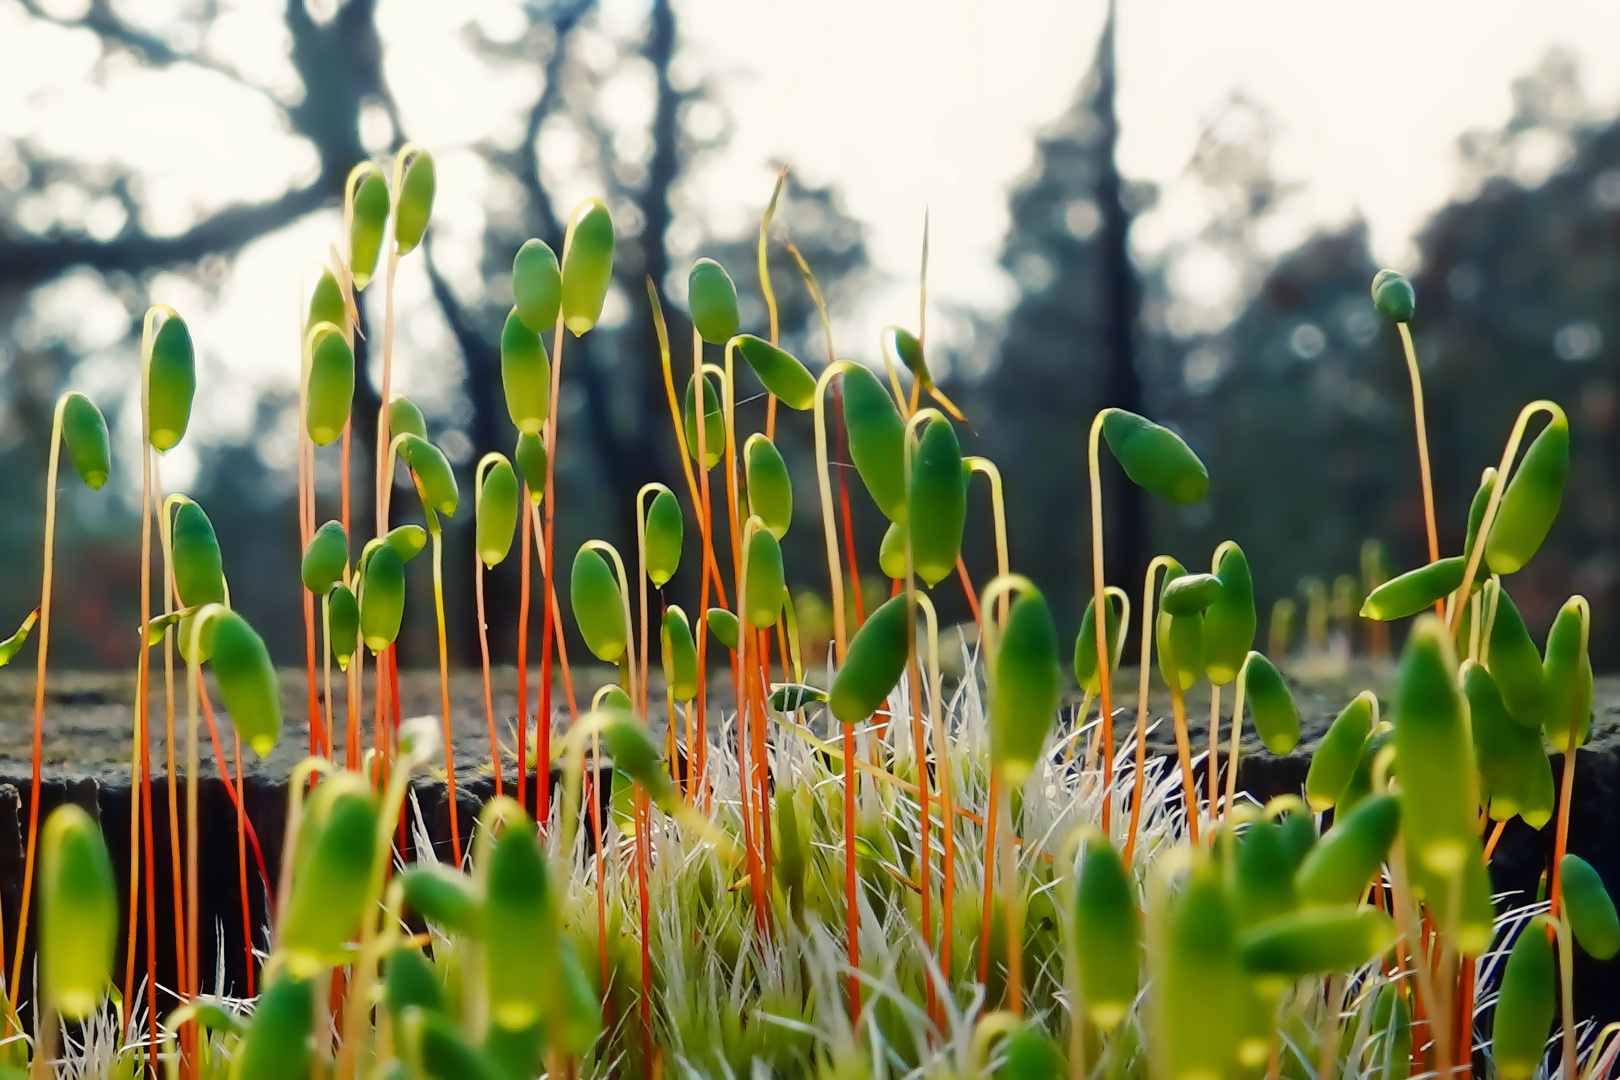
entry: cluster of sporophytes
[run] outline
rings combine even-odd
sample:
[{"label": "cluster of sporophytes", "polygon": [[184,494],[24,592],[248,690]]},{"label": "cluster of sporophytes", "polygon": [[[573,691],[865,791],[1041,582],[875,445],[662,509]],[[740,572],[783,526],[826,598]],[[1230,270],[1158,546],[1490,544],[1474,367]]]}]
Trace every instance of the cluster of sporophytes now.
[{"label": "cluster of sporophytes", "polygon": [[[1093,596],[1071,657],[1083,705],[1059,712],[1067,680],[1047,599],[1008,565],[999,473],[959,445],[960,412],[931,382],[923,334],[891,326],[880,342],[887,380],[836,354],[815,276],[789,243],[828,339],[820,376],[780,346],[767,258],[774,194],[758,237],[766,335],[741,333],[733,279],[708,258],[690,270],[691,370],[681,400],[656,282],[648,288],[686,499],[658,484],[637,492],[635,559],[593,540],[574,553],[565,592],[580,638],[621,680],[581,704],[568,666],[553,549],[559,377],[567,340],[594,328],[611,280],[614,231],[606,205],[589,199],[572,214],[561,255],[531,239],[513,264],[514,307],[501,334],[501,378],[517,444],[476,465],[474,587],[483,616],[483,572],[517,552],[522,564],[516,731],[503,742],[493,710],[488,641],[480,636],[490,745],[519,764],[511,796],[504,759],[487,762],[496,783],[464,853],[452,797],[450,865],[405,840],[412,776],[431,766],[455,784],[445,640],[442,522],[461,508],[456,475],[411,402],[390,396],[394,276],[428,226],[435,185],[432,156],[408,145],[388,173],[365,163],[350,177],[345,233],[310,292],[302,344],[298,470],[311,755],[294,775],[267,950],[245,956],[249,986],[204,995],[199,975],[197,800],[200,708],[237,810],[239,887],[246,921],[249,850],[268,886],[269,873],[242,807],[241,741],[261,756],[279,740],[282,709],[265,643],[231,606],[218,540],[202,506],[162,490],[158,457],[184,437],[196,378],[187,324],[168,307],[149,311],[141,356],[143,556],[160,530],[162,614],[154,614],[144,565],[127,896],[119,897],[102,835],[78,808],[37,821],[55,501],[47,502],[33,788],[22,915],[39,911],[38,990],[28,1024],[17,1011],[27,925],[14,940],[1,1069],[65,1069],[73,1075],[428,1077],[640,1076],[1358,1078],[1466,1071],[1481,1048],[1501,1079],[1608,1077],[1620,1042],[1579,1040],[1570,987],[1573,948],[1605,960],[1620,950],[1620,920],[1596,873],[1565,848],[1575,755],[1592,726],[1587,602],[1572,597],[1538,650],[1502,582],[1535,555],[1560,507],[1568,458],[1568,422],[1550,401],[1528,405],[1474,501],[1462,554],[1439,557],[1406,280],[1380,273],[1373,300],[1400,328],[1412,373],[1432,561],[1372,591],[1362,615],[1412,623],[1390,702],[1364,691],[1346,705],[1313,755],[1303,793],[1260,806],[1236,792],[1246,714],[1270,753],[1294,751],[1301,722],[1286,680],[1258,651],[1251,567],[1237,543],[1221,543],[1206,574],[1156,557],[1139,594],[1140,670],[1133,737],[1115,747],[1115,678],[1133,614],[1129,593],[1105,581],[1100,454],[1105,444],[1135,485],[1182,505],[1206,496],[1208,471],[1175,433],[1130,412],[1104,410],[1090,427]],[[826,683],[807,676],[780,547],[795,518],[792,482],[773,438],[799,412],[812,424],[833,626]],[[357,298],[382,265],[384,312],[374,537],[354,548],[348,480]],[[431,547],[443,717],[401,724],[394,647],[406,598],[404,564]],[[152,778],[146,723],[152,649],[163,659],[178,984],[155,979]],[[1508,818],[1542,827],[1557,815],[1557,850],[1541,901],[1498,912],[1486,865]],[[845,469],[833,498],[828,397],[839,449],[891,526],[876,557],[894,593],[868,613],[859,590]],[[46,497],[54,500],[59,442],[92,488],[110,472],[106,426],[93,403],[69,393],[58,408]],[[982,636],[947,695],[933,589],[964,588]],[[999,563],[979,590],[959,554],[973,475],[987,477]],[[1170,691],[1176,760],[1148,759],[1148,685],[1155,667]],[[336,443],[344,459],[338,517],[317,526],[315,453]],[[532,712],[527,681],[531,549],[540,566],[541,678]],[[765,391],[763,428],[739,440],[739,358]],[[1190,746],[1184,695],[1201,679],[1211,685],[1210,745]],[[702,560],[695,618],[662,596],[684,558]],[[419,497],[422,525],[389,526],[398,465]],[[707,707],[711,650],[729,657],[735,708]],[[208,665],[231,723],[227,763],[202,667]],[[175,649],[186,666],[184,739],[176,739]],[[368,657],[376,675],[368,739],[360,675]],[[552,724],[552,662],[561,674],[567,723]],[[348,686],[346,717],[332,714],[333,663]],[[114,966],[121,906],[129,944],[121,974]],[[1548,745],[1564,754],[1561,794],[1555,794]],[[655,636],[664,702],[651,703]],[[1223,763],[1221,702],[1233,686]],[[1551,417],[1521,456],[1528,422]]]}]

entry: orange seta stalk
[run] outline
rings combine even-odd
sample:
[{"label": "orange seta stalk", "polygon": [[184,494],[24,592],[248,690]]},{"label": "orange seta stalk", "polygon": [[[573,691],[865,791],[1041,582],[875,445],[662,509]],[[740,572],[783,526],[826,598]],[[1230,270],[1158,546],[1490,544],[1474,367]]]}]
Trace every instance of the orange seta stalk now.
[{"label": "orange seta stalk", "polygon": [[[518,720],[517,743],[518,777],[518,800],[522,811],[528,812],[528,766],[527,762],[528,690],[527,652],[531,585],[529,548],[531,541],[531,526],[529,513],[520,512],[520,589],[517,649],[517,688]],[[524,509],[530,505],[530,489],[525,482],[521,487],[520,496]]]}]

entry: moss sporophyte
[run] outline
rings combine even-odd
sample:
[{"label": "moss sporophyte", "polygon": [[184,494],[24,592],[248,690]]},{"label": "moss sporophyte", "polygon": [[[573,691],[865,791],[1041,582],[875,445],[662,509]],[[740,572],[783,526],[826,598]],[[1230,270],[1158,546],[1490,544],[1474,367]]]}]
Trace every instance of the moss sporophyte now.
[{"label": "moss sporophyte", "polygon": [[[1371,541],[1358,577],[1325,574],[1305,587],[1305,637],[1319,648],[1331,620],[1411,621],[1392,685],[1349,688],[1322,736],[1306,742],[1289,643],[1294,602],[1230,539],[1191,563],[1151,557],[1141,586],[1106,579],[1102,447],[1134,486],[1181,506],[1219,489],[1188,439],[1143,415],[1107,407],[1088,420],[1091,592],[1073,640],[1058,636],[1066,601],[1016,572],[1001,475],[946,392],[942,349],[927,340],[927,224],[915,334],[897,324],[841,357],[815,272],[777,218],[785,172],[760,223],[757,305],[717,258],[693,259],[679,312],[645,282],[670,427],[660,435],[680,477],[612,494],[635,536],[588,540],[557,565],[558,460],[573,478],[589,470],[560,439],[559,400],[567,345],[642,296],[619,263],[609,201],[585,199],[550,240],[530,239],[513,253],[510,311],[488,329],[507,418],[477,461],[460,462],[440,416],[393,392],[395,289],[400,261],[432,242],[436,160],[412,143],[351,173],[328,258],[309,275],[286,351],[297,356],[298,581],[304,616],[308,757],[291,772],[280,846],[259,844],[240,758],[270,756],[296,721],[262,635],[261,590],[231,597],[246,556],[203,504],[163,488],[161,458],[185,439],[211,348],[168,306],[146,313],[139,372],[142,549],[127,855],[112,859],[96,818],[69,804],[40,819],[60,451],[92,490],[113,473],[109,429],[90,398],[70,390],[57,403],[48,458],[40,605],[0,647],[0,664],[37,640],[33,783],[6,977],[0,1068],[93,1077],[470,1076],[1091,1077],[1211,1080],[1226,1076],[1389,1078],[1454,1072],[1483,1052],[1504,1080],[1547,1069],[1551,1029],[1565,1080],[1607,1077],[1616,1042],[1579,1043],[1572,968],[1620,955],[1620,921],[1596,860],[1570,850],[1575,758],[1592,737],[1591,604],[1571,596],[1543,636],[1517,578],[1554,531],[1569,477],[1570,420],[1553,401],[1528,404],[1474,492],[1459,553],[1440,550],[1407,279],[1384,271],[1365,302],[1397,324],[1412,380],[1429,560],[1393,575]],[[243,984],[203,994],[208,921],[221,895],[198,817],[204,721],[235,816]],[[381,281],[373,514],[352,514],[350,486],[356,379],[363,290]],[[488,758],[457,761],[451,697],[446,609],[475,611]],[[402,718],[396,646],[412,640],[416,556],[431,564],[440,715]],[[1543,912],[1493,897],[1488,862],[1511,819],[1554,828]],[[769,255],[787,256],[825,341],[784,345]],[[1299,789],[1262,805],[1242,792],[1255,748],[1301,761]],[[485,579],[508,572],[518,584],[516,655],[487,626],[506,593]],[[1113,681],[1129,644],[1139,680],[1133,716],[1118,715]],[[994,562],[975,544],[974,476],[987,480]],[[1208,744],[1193,746],[1187,697],[1210,689]],[[616,676],[587,682],[567,662],[570,643]],[[539,562],[539,660],[530,655],[531,566]],[[827,580],[800,580],[798,553],[821,546]],[[858,562],[875,559],[892,592],[868,598]],[[164,710],[151,708],[153,652],[162,646]],[[445,790],[443,825],[419,807],[432,783]],[[1256,650],[1259,597],[1273,605],[1268,648]],[[972,615],[957,635],[941,624],[947,597]],[[153,806],[154,741],[168,802]],[[1149,709],[1155,681],[1169,692],[1166,719]],[[250,849],[269,903],[252,900]]]}]

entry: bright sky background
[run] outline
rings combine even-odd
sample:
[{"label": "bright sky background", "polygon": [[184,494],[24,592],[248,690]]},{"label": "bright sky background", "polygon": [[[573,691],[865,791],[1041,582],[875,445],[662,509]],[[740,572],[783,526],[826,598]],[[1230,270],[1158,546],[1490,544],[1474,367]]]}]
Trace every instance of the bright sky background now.
[{"label": "bright sky background", "polygon": [[[688,0],[679,4],[684,71],[716,79],[734,126],[731,144],[688,185],[693,211],[722,235],[751,228],[772,181],[771,160],[787,160],[810,184],[837,184],[851,214],[867,224],[873,257],[887,281],[841,321],[849,353],[871,354],[879,324],[913,318],[923,208],[932,209],[931,297],[997,316],[1014,292],[996,260],[1008,224],[1007,193],[1032,162],[1032,135],[1067,108],[1094,55],[1104,0]],[[1275,169],[1304,188],[1268,240],[1281,246],[1359,213],[1368,218],[1378,259],[1409,266],[1412,234],[1456,189],[1456,138],[1467,129],[1500,127],[1511,111],[1509,85],[1556,45],[1576,51],[1589,97],[1611,112],[1620,102],[1620,3],[1615,0],[1120,0],[1120,160],[1125,174],[1175,189],[1204,120],[1237,88],[1272,110],[1280,126]],[[286,135],[268,100],[215,74],[114,71],[104,84],[90,78],[98,50],[92,37],[29,21],[15,0],[0,0],[0,135],[32,138],[46,150],[141,171],[148,229],[175,232],[209,209],[307,181],[314,156]],[[446,272],[457,289],[478,291],[476,239],[503,197],[469,143],[514,138],[515,118],[539,88],[532,63],[493,68],[475,58],[461,30],[472,19],[492,38],[520,30],[515,0],[381,0],[386,68],[410,135],[439,154],[440,183],[434,223]],[[324,213],[250,246],[224,274],[217,301],[176,275],[159,288],[191,317],[205,362],[230,377],[201,379],[198,434],[227,439],[250,430],[252,389],[296,385],[294,314],[299,279],[335,236],[336,216]],[[95,395],[128,383],[128,311],[90,275],[78,274],[41,293],[17,333],[25,347],[63,338],[87,358],[76,380]],[[460,370],[416,259],[401,269],[402,324],[395,385],[414,396],[450,398]],[[277,94],[294,85],[277,0],[220,0],[226,13],[205,45]],[[59,219],[105,236],[117,232],[124,213],[115,201],[59,185],[18,208],[24,228]],[[182,0],[113,0],[115,5],[190,48]],[[648,73],[628,65],[610,95],[616,113],[642,123],[650,107]],[[1138,241],[1160,242],[1198,227],[1197,208],[1168,209],[1138,224]],[[546,175],[562,179],[562,203],[590,193],[569,171],[568,141],[541,136]],[[639,34],[648,0],[601,0],[601,22],[615,36]],[[179,452],[168,479],[182,486],[196,462]],[[40,0],[46,9],[70,17],[86,0]],[[0,143],[0,183],[16,182],[17,168]],[[367,136],[388,140],[387,121],[372,117]]]}]

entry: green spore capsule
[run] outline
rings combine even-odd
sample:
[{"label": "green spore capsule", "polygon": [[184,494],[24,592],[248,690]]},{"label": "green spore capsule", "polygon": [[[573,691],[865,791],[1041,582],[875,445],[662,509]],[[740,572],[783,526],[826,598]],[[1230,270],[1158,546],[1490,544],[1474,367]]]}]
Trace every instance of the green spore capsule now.
[{"label": "green spore capsule", "polygon": [[409,562],[424,550],[427,542],[427,534],[425,529],[415,524],[405,524],[392,529],[384,536],[384,542],[398,554],[402,562]]},{"label": "green spore capsule", "polygon": [[1257,623],[1251,571],[1244,552],[1233,541],[1221,544],[1215,574],[1222,588],[1204,610],[1203,647],[1206,675],[1213,685],[1220,686],[1234,681],[1254,641]]},{"label": "green spore capsule", "polygon": [[1241,925],[1246,926],[1289,913],[1298,907],[1299,899],[1293,879],[1298,860],[1282,826],[1274,821],[1261,820],[1251,824],[1238,846],[1234,860],[1232,877],[1234,910]]},{"label": "green spore capsule", "polygon": [[1195,869],[1183,892],[1172,900],[1166,919],[1166,937],[1157,980],[1158,997],[1153,1011],[1159,1025],[1153,1036],[1161,1047],[1169,1076],[1177,1080],[1217,1080],[1228,1075],[1241,1029],[1245,979],[1239,960],[1235,917],[1213,866]]},{"label": "green spore capsule", "polygon": [[914,570],[931,589],[956,568],[965,526],[967,494],[960,445],[952,425],[948,421],[936,420],[928,424],[912,457],[909,521],[916,523],[911,539]]},{"label": "green spore capsule", "polygon": [[664,489],[655,495],[648,509],[645,530],[645,552],[647,574],[655,587],[662,589],[677,571],[680,563],[684,534],[684,522],[678,501],[670,491]]},{"label": "green spore capsule", "polygon": [[1568,750],[1572,721],[1575,728],[1576,746],[1584,745],[1590,734],[1592,715],[1593,678],[1585,628],[1586,601],[1577,595],[1566,602],[1560,610],[1548,635],[1543,673],[1547,696],[1547,707],[1543,727],[1548,739],[1555,748]]},{"label": "green spore capsule", "polygon": [[196,386],[194,346],[186,322],[179,315],[170,315],[162,324],[152,341],[148,374],[148,416],[150,445],[164,453],[179,443],[187,430]]},{"label": "green spore capsule", "polygon": [[402,434],[411,434],[425,440],[427,433],[425,418],[419,408],[405,396],[392,398],[389,409],[389,414],[391,437],[397,437]]},{"label": "green spore capsule", "polygon": [[180,504],[175,513],[172,536],[173,572],[175,588],[183,607],[192,607],[224,601],[224,580],[221,554],[216,534],[208,517],[198,504],[189,500]]},{"label": "green spore capsule", "polygon": [[476,507],[475,543],[480,558],[486,567],[494,567],[505,559],[510,550],[520,511],[520,496],[517,478],[509,462],[503,456],[485,472]]},{"label": "green spore capsule", "polygon": [[399,1028],[399,1040],[402,1056],[410,1065],[414,1074],[426,1080],[505,1080],[492,1064],[474,1047],[465,1040],[456,1025],[442,1014],[417,1007],[409,1007],[404,1011]]},{"label": "green spore capsule", "polygon": [[1430,563],[1389,580],[1372,590],[1360,608],[1360,616],[1380,621],[1389,621],[1417,614],[1428,609],[1460,588],[1466,569],[1466,559],[1460,555]]},{"label": "green spore capsule", "polygon": [[[1100,679],[1098,675],[1095,618],[1095,596],[1088,601],[1076,641],[1073,658],[1073,669],[1076,680],[1084,692],[1095,694],[1100,692]],[[1123,614],[1123,606],[1116,597],[1109,595],[1107,599],[1107,625],[1116,642],[1120,639]],[[1112,670],[1114,651],[1109,649],[1110,665]]]},{"label": "green spore capsule", "polygon": [[844,371],[842,386],[844,420],[848,435],[850,456],[863,483],[879,508],[891,521],[904,523],[906,514],[906,501],[904,467],[904,423],[893,400],[874,374],[864,367],[857,366]]},{"label": "green spore capsule", "polygon": [[1415,293],[1408,277],[1392,269],[1381,269],[1374,277],[1371,288],[1371,294],[1375,307],[1385,318],[1398,323],[1410,322],[1415,312]]},{"label": "green spore capsule", "polygon": [[664,809],[670,809],[678,799],[667,768],[658,753],[645,726],[641,721],[627,715],[614,718],[602,730],[603,743],[616,768],[644,787],[655,804]]},{"label": "green spore capsule", "polygon": [[323,524],[311,539],[303,555],[300,571],[305,588],[316,595],[325,595],[341,580],[348,563],[347,539],[342,524],[335,519]]},{"label": "green spore capsule", "polygon": [[904,328],[892,325],[884,329],[884,335],[888,337],[894,352],[917,381],[923,392],[931,389],[934,385],[928,368],[922,343],[917,337]]},{"label": "green spore capsule", "polygon": [[397,1024],[406,1008],[414,1007],[433,1012],[445,1012],[444,990],[431,962],[415,947],[400,947],[388,956],[384,978],[383,1002]]},{"label": "green spore capsule", "polygon": [[1184,505],[1200,502],[1207,495],[1209,480],[1206,467],[1181,438],[1173,432],[1138,415],[1119,409],[1105,411],[1102,434],[1114,456],[1133,483],[1167,500]]},{"label": "green spore capsule", "polygon": [[1500,501],[1497,515],[1485,546],[1485,561],[1492,573],[1506,575],[1521,569],[1537,551],[1551,527],[1561,503],[1569,466],[1569,423],[1561,410],[1555,406],[1552,420],[1533,441],[1509,479]]},{"label": "green spore capsule", "polygon": [[118,927],[119,907],[112,865],[99,828],[83,809],[69,802],[52,811],[43,830],[41,846],[41,883],[40,972],[46,997],[65,1018],[81,1020],[98,1008],[109,982]]},{"label": "green spore capsule", "polygon": [[[1155,618],[1155,640],[1158,651],[1158,663],[1161,676],[1167,685],[1174,683],[1182,692],[1191,687],[1202,674],[1202,613],[1174,616],[1161,610]],[[1186,572],[1180,564],[1171,559],[1162,580],[1161,593]]]},{"label": "green spore capsule", "polygon": [[276,671],[263,640],[241,616],[232,611],[222,610],[213,616],[212,665],[223,704],[238,732],[260,758],[267,756],[276,745],[282,726],[282,716]]},{"label": "green spore capsule", "polygon": [[1371,732],[1376,700],[1371,691],[1362,691],[1337,716],[1319,743],[1312,757],[1305,781],[1305,798],[1312,811],[1320,812],[1333,808],[1340,800],[1349,786],[1361,757],[1362,750]]},{"label": "green spore capsule", "polygon": [[1290,811],[1277,818],[1285,845],[1290,857],[1292,867],[1296,870],[1318,841],[1314,815],[1297,811]]},{"label": "green spore capsule", "polygon": [[358,646],[360,622],[359,606],[354,594],[347,585],[339,583],[331,589],[328,599],[328,616],[330,628],[330,646],[334,657],[338,662],[341,670],[346,671],[350,659]]},{"label": "green spore capsule", "polygon": [[758,629],[764,629],[775,625],[781,611],[786,593],[782,553],[776,538],[757,517],[751,517],[745,527],[746,545],[745,587],[748,623]]},{"label": "green spore capsule", "polygon": [[548,357],[539,333],[528,327],[515,307],[507,317],[503,329],[500,348],[502,385],[509,416],[521,434],[538,435],[548,418],[552,374]]},{"label": "green spore capsule", "polygon": [[230,1074],[231,1080],[282,1080],[309,1075],[313,1063],[316,998],[315,979],[298,977],[284,969],[275,975],[260,995],[248,1030],[233,1055]]},{"label": "green spore capsule", "polygon": [[1560,888],[1567,918],[1575,939],[1588,954],[1599,960],[1609,960],[1620,952],[1620,920],[1614,903],[1596,870],[1582,858],[1571,853],[1565,855],[1560,865]]},{"label": "green spore capsule", "polygon": [[672,696],[676,701],[690,701],[695,697],[697,688],[697,662],[694,638],[687,618],[680,607],[671,605],[664,614],[661,625],[660,638],[664,675]]},{"label": "green spore capsule", "polygon": [[548,456],[544,441],[538,434],[520,434],[512,457],[524,482],[529,490],[529,497],[532,503],[539,504],[544,496]]},{"label": "green spore capsule", "polygon": [[387,183],[380,171],[370,171],[359,185],[354,196],[350,228],[350,267],[356,289],[363,290],[375,274],[391,204]]},{"label": "green spore capsule", "polygon": [[1080,861],[1074,904],[1075,939],[1073,945],[1086,1014],[1100,1030],[1110,1031],[1126,1016],[1137,996],[1140,980],[1140,920],[1136,888],[1118,853],[1105,840],[1089,840]]},{"label": "green spore capsule", "polygon": [[469,877],[445,866],[429,863],[415,863],[401,874],[400,878],[406,906],[428,922],[455,934],[481,935],[484,925],[483,905],[473,890]]},{"label": "green spore capsule", "polygon": [[1471,555],[1491,496],[1495,488],[1497,476],[1494,466],[1484,469],[1480,485],[1471,502],[1465,536],[1464,559]]},{"label": "green spore capsule", "polygon": [[330,270],[324,268],[312,293],[304,329],[306,333],[322,323],[330,323],[341,332],[348,327],[348,314],[343,292]]},{"label": "green spore capsule", "polygon": [[629,637],[617,578],[601,553],[589,546],[582,546],[576,555],[571,572],[570,603],[581,633],[594,656],[605,663],[616,663],[626,648]]},{"label": "green spore capsule", "polygon": [[1482,665],[1466,660],[1461,669],[1462,688],[1469,703],[1470,723],[1481,786],[1481,795],[1493,820],[1504,821],[1521,814],[1531,827],[1539,829],[1551,819],[1555,799],[1552,772],[1538,731],[1516,723],[1509,714],[1493,677]]},{"label": "green spore capsule", "polygon": [[429,222],[436,189],[436,173],[434,159],[429,152],[422,150],[415,154],[406,167],[400,187],[395,224],[395,237],[399,254],[403,256],[418,246]]},{"label": "green spore capsule", "polygon": [[1212,574],[1197,574],[1183,573],[1165,584],[1160,597],[1161,610],[1172,617],[1202,614],[1222,594],[1222,585],[1219,579]]},{"label": "green spore capsule", "polygon": [[879,567],[883,574],[892,579],[901,579],[905,578],[906,554],[905,550],[906,534],[904,526],[891,521],[880,544],[879,557]]},{"label": "green spore capsule", "polygon": [[1475,762],[1466,706],[1458,688],[1455,653],[1443,622],[1427,614],[1415,622],[1402,656],[1394,697],[1396,767],[1401,783],[1402,812],[1408,858],[1433,875],[1454,875],[1480,847],[1473,823],[1478,802]]},{"label": "green spore capsule", "polygon": [[564,935],[558,943],[554,969],[555,975],[547,983],[553,994],[548,1010],[547,1043],[554,1051],[565,1055],[578,1056],[586,1052],[599,1036],[602,1025],[601,1006],[591,986],[590,980],[572,940]]},{"label": "green spore capsule", "polygon": [[312,807],[308,830],[301,830],[292,896],[282,925],[281,946],[290,954],[289,969],[308,976],[339,960],[343,945],[356,935],[363,917],[374,864],[377,858],[375,799],[357,776],[355,782],[340,784],[330,777],[318,787],[312,801],[326,801],[318,812]]},{"label": "green spore capsule", "polygon": [[1515,605],[1504,589],[1496,592],[1496,609],[1489,636],[1488,667],[1510,715],[1521,724],[1531,729],[1540,728],[1549,715],[1549,697],[1541,658]]},{"label": "green spore capsule", "polygon": [[998,1047],[1001,1063],[993,1075],[1001,1080],[1045,1080],[1062,1075],[1067,1071],[1067,1062],[1053,1039],[1034,1023],[1024,1022],[1006,1036]]},{"label": "green spore capsule", "polygon": [[591,330],[599,318],[612,277],[614,246],[614,229],[608,209],[600,199],[592,198],[580,203],[573,212],[568,226],[562,263],[561,307],[566,327],[577,337]]},{"label": "green spore capsule", "polygon": [[1535,1073],[1541,1062],[1555,1013],[1556,966],[1549,919],[1539,915],[1526,923],[1511,951],[1504,968],[1495,1014],[1491,1043],[1493,1060],[1500,1080],[1526,1080]]},{"label": "green spore capsule", "polygon": [[552,248],[540,239],[530,239],[523,244],[514,258],[512,278],[516,312],[525,327],[537,334],[554,328],[562,302],[562,278],[560,266]]},{"label": "green spore capsule", "polygon": [[[719,391],[712,377],[706,374],[703,379],[704,419],[703,465],[705,469],[713,468],[723,456],[725,448],[725,426]],[[698,460],[699,449],[695,416],[696,375],[688,383],[683,402],[683,426],[689,454],[694,461]]]},{"label": "green spore capsule", "polygon": [[1251,652],[1246,663],[1246,688],[1250,712],[1261,740],[1269,751],[1278,756],[1286,756],[1297,746],[1300,734],[1300,716],[1293,698],[1279,670],[1268,658],[1257,652]]},{"label": "green spore capsule", "polygon": [[773,442],[761,433],[754,433],[744,443],[745,470],[749,507],[776,539],[781,541],[790,527],[793,507],[792,486],[785,463]]},{"label": "green spore capsule", "polygon": [[327,446],[339,438],[349,419],[355,380],[353,352],[343,334],[333,324],[323,324],[314,331],[310,349],[310,365],[307,390],[306,431],[316,446]]},{"label": "green spore capsule", "polygon": [[734,651],[738,648],[739,640],[738,621],[734,613],[722,608],[712,607],[708,611],[706,617],[707,626],[716,639],[724,646]]},{"label": "green spore capsule", "polygon": [[1255,926],[1243,934],[1240,948],[1245,969],[1255,974],[1285,976],[1291,979],[1313,975],[1347,972],[1367,963],[1392,947],[1398,935],[1391,917],[1374,908],[1340,905],[1306,908]]},{"label": "green spore capsule", "polygon": [[549,991],[536,973],[547,969],[554,954],[558,928],[544,857],[537,843],[534,827],[526,820],[507,823],[490,852],[485,887],[486,952],[485,963],[491,1021],[509,1030],[525,1029],[542,1018]]},{"label": "green spore capsule", "polygon": [[105,483],[111,471],[110,441],[108,429],[101,411],[90,399],[81,393],[74,392],[69,394],[63,405],[62,422],[62,435],[74,468],[85,484],[93,490],[99,490]]},{"label": "green spore capsule", "polygon": [[887,601],[872,612],[850,641],[843,666],[837,673],[829,694],[830,709],[841,723],[854,724],[862,722],[883,706],[904,671],[907,658],[907,630],[906,597],[902,593]]},{"label": "green spore capsule", "polygon": [[609,685],[600,689],[597,694],[594,707],[603,710],[615,710],[627,713],[634,712],[634,705],[629,695],[622,687]]},{"label": "green spore capsule", "polygon": [[790,408],[800,411],[809,409],[814,404],[816,380],[801,361],[786,351],[757,336],[745,334],[735,338],[737,350],[767,390]]},{"label": "green spore capsule", "polygon": [[455,514],[459,501],[459,491],[449,462],[438,448],[418,436],[409,436],[403,442],[402,451],[407,463],[421,484],[424,500],[429,506],[448,517]]},{"label": "green spore capsule", "polygon": [[1045,597],[1034,588],[1027,588],[1014,601],[992,662],[994,669],[990,698],[990,716],[992,763],[1001,769],[1009,785],[1017,787],[1032,773],[1051,725],[1061,693],[1061,671],[1056,631]]},{"label": "green spore capsule", "polygon": [[1308,906],[1354,905],[1364,899],[1368,887],[1386,858],[1400,826],[1400,807],[1398,799],[1388,795],[1375,795],[1360,801],[1353,810],[1337,818],[1334,825],[1306,855],[1295,876],[1295,882],[1301,901]]},{"label": "green spore capsule", "polygon": [[709,258],[698,259],[689,274],[688,285],[689,306],[694,327],[705,342],[713,344],[725,344],[737,333],[739,322],[736,287],[730,276],[718,262]]},{"label": "green spore capsule", "polygon": [[792,712],[818,702],[828,701],[828,693],[810,685],[801,683],[775,684],[767,700],[771,708],[779,712]]},{"label": "green spore capsule", "polygon": [[365,564],[359,607],[359,626],[365,644],[374,654],[379,654],[395,641],[400,630],[405,599],[404,562],[392,546],[385,544],[377,547]]}]

